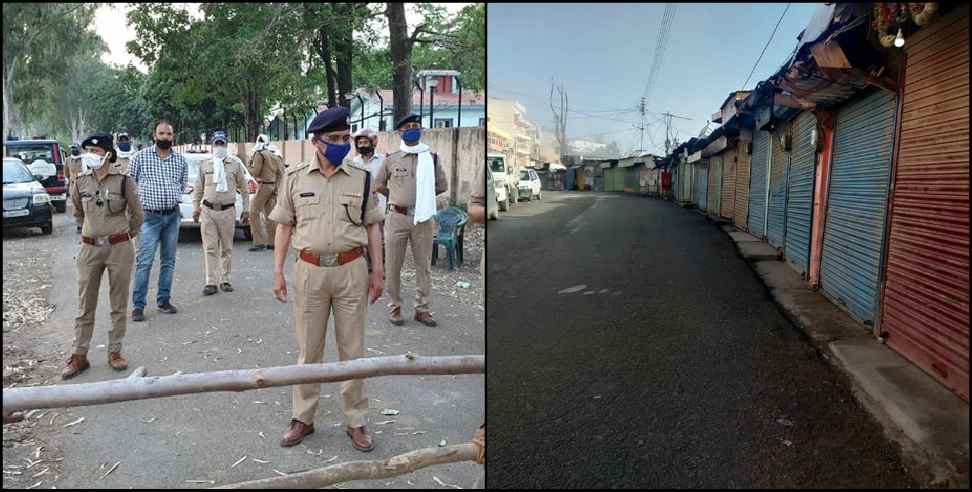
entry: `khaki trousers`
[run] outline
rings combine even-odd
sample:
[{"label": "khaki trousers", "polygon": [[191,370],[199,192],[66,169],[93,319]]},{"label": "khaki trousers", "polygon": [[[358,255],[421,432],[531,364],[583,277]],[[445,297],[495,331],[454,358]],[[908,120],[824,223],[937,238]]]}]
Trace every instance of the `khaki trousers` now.
[{"label": "khaki trousers", "polygon": [[[332,310],[334,317],[335,337],[340,361],[354,360],[364,355],[364,333],[367,310],[368,278],[365,258],[360,258],[341,266],[319,267],[298,259],[295,270],[296,301],[294,314],[297,340],[300,348],[298,364],[317,364],[322,362],[327,325]],[[368,401],[363,395],[363,379],[343,381],[340,386],[346,426],[359,427],[365,425],[365,417],[368,407]],[[321,389],[320,383],[294,385],[293,398],[293,418],[308,425],[312,425],[318,409]]]},{"label": "khaki trousers", "polygon": [[276,191],[276,183],[270,184],[259,184],[258,191],[250,203],[249,219],[250,221],[250,229],[254,245],[268,245],[273,244],[275,236],[276,227],[276,223],[267,218],[275,207],[277,194]]},{"label": "khaki trousers", "polygon": [[109,294],[111,313],[111,328],[109,332],[108,352],[120,352],[122,343],[126,330],[128,299],[134,263],[134,252],[131,240],[113,245],[96,246],[83,243],[76,259],[79,291],[79,312],[75,324],[75,336],[72,353],[79,355],[87,355],[95,324],[95,315],[103,272],[108,270]]},{"label": "khaki trousers", "polygon": [[401,281],[400,276],[405,256],[406,246],[410,242],[416,270],[416,287],[415,308],[416,312],[430,312],[431,260],[436,223],[434,218],[416,225],[412,214],[404,215],[392,210],[386,215],[385,226],[385,243],[386,287],[390,297],[389,312],[401,308]]},{"label": "khaki trousers", "polygon": [[217,211],[203,205],[200,220],[200,224],[204,253],[204,264],[206,276],[206,285],[217,285],[224,282],[229,283],[230,281],[232,252],[235,229],[235,207]]}]

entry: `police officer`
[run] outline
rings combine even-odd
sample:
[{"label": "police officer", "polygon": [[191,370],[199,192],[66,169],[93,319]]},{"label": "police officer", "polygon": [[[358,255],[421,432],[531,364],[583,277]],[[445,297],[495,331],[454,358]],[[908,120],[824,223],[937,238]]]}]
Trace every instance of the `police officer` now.
[{"label": "police officer", "polygon": [[[355,148],[357,154],[352,160],[353,164],[370,172],[373,178],[376,176],[384,160],[384,155],[376,152],[377,142],[377,133],[369,128],[362,128],[356,132],[353,136]],[[378,205],[382,212],[387,212],[387,199],[385,195],[377,194]],[[380,224],[382,235],[382,247],[384,250],[384,221]],[[369,272],[372,267],[369,260]]]},{"label": "police officer", "polygon": [[125,370],[129,362],[121,355],[121,343],[126,331],[126,315],[134,258],[134,253],[130,239],[138,233],[143,220],[143,212],[139,199],[135,182],[119,172],[113,165],[116,160],[111,134],[95,134],[83,141],[82,170],[70,186],[75,218],[82,222],[82,244],[76,260],[79,290],[79,314],[76,319],[73,352],[62,372],[62,379],[69,379],[88,368],[87,354],[95,323],[95,314],[103,272],[108,271],[112,326],[109,332],[108,363],[114,370]]},{"label": "police officer", "polygon": [[435,196],[448,190],[447,180],[435,153],[430,152],[427,145],[420,143],[421,133],[421,117],[413,114],[402,119],[395,126],[402,139],[400,150],[387,156],[376,177],[376,191],[388,197],[389,211],[385,224],[385,252],[388,270],[387,287],[390,297],[389,321],[398,327],[405,323],[401,314],[400,275],[407,243],[411,244],[416,271],[417,285],[414,319],[427,326],[433,327],[437,324],[430,312],[431,257],[435,230]]},{"label": "police officer", "polygon": [[248,251],[261,251],[267,249],[273,249],[273,244],[275,233],[275,224],[268,219],[277,199],[277,182],[282,175],[283,167],[282,159],[271,151],[267,146],[269,138],[262,134],[258,136],[249,167],[250,173],[258,183],[258,189],[256,195],[251,203],[250,214],[250,228],[254,244]]},{"label": "police officer", "polygon": [[115,166],[121,173],[126,174],[128,173],[129,164],[131,156],[134,155],[135,151],[132,147],[129,134],[126,132],[122,132],[118,134],[117,141],[117,159]]},{"label": "police officer", "polygon": [[[69,190],[68,192],[70,195],[70,188],[81,171],[82,162],[80,156],[80,143],[76,142],[71,144],[70,149],[71,154],[67,159],[66,165],[67,173],[67,178]],[[76,226],[76,233],[80,234],[82,229],[82,219],[78,219]]]},{"label": "police officer", "polygon": [[[347,108],[337,107],[318,114],[307,128],[317,152],[308,161],[289,168],[281,185],[279,200],[269,218],[277,223],[274,280],[274,295],[282,302],[286,302],[287,289],[283,271],[288,248],[292,242],[298,258],[295,268],[296,304],[294,311],[297,338],[300,349],[298,364],[313,364],[322,362],[327,321],[333,311],[335,336],[340,361],[352,360],[364,356],[364,336],[367,307],[381,296],[383,275],[382,268],[375,268],[369,277],[364,256],[364,246],[369,246],[373,265],[382,265],[379,226],[382,217],[368,172],[343,163],[351,147]],[[373,450],[373,441],[364,428],[368,402],[363,393],[363,380],[357,379],[341,383],[346,431],[355,449],[366,452]],[[320,383],[294,386],[292,421],[279,445],[286,447],[295,445],[314,430],[313,421],[319,405]]]},{"label": "police officer", "polygon": [[[201,222],[201,233],[204,252],[204,265],[206,273],[206,281],[202,295],[211,295],[217,293],[217,283],[224,292],[230,292],[234,290],[230,282],[233,239],[235,232],[235,196],[238,191],[242,196],[242,205],[241,222],[247,222],[249,195],[242,160],[228,153],[226,132],[218,131],[213,135],[213,159],[201,161],[193,193],[194,221]],[[222,259],[221,269],[218,259]]]}]

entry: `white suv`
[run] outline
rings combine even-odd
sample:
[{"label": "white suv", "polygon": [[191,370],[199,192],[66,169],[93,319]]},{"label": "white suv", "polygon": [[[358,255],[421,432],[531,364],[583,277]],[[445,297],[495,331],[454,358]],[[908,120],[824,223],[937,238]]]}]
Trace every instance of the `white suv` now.
[{"label": "white suv", "polygon": [[542,200],[541,181],[535,170],[531,169],[524,169],[520,171],[518,187],[518,196],[521,198],[525,197],[528,201],[534,198],[538,200]]}]

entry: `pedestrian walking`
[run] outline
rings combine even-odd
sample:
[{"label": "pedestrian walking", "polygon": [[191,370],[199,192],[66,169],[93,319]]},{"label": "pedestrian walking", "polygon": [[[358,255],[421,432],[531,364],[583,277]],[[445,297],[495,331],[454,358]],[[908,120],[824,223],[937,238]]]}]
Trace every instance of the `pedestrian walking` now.
[{"label": "pedestrian walking", "polygon": [[[337,107],[318,114],[307,128],[316,149],[313,158],[288,170],[281,188],[280,199],[269,217],[277,223],[274,280],[274,296],[286,303],[287,289],[283,271],[288,249],[292,242],[299,259],[296,264],[296,305],[294,311],[297,338],[300,349],[298,364],[322,363],[326,330],[330,315],[334,316],[335,339],[341,362],[364,356],[364,338],[367,307],[381,296],[383,273],[382,268],[375,268],[369,277],[364,256],[364,246],[369,246],[373,265],[382,265],[379,243],[379,226],[382,216],[367,172],[343,163],[351,147],[347,108]],[[341,383],[345,430],[356,450],[368,452],[375,447],[364,423],[369,401],[364,396],[362,378]],[[295,446],[314,430],[314,420],[320,401],[320,383],[296,385],[293,392],[293,410],[290,426],[279,444],[284,447]]]},{"label": "pedestrian walking", "polygon": [[233,242],[235,231],[235,196],[238,191],[242,196],[242,207],[241,220],[244,224],[247,220],[249,201],[249,193],[242,161],[235,156],[228,154],[226,132],[219,131],[214,133],[212,144],[213,158],[201,162],[193,191],[194,221],[201,222],[200,226],[204,253],[204,265],[206,277],[202,295],[211,295],[217,293],[217,286],[226,293],[234,290],[230,282]]},{"label": "pedestrian walking", "polygon": [[107,269],[111,312],[111,328],[109,332],[108,365],[116,370],[125,370],[129,363],[121,354],[123,339],[125,335],[128,294],[131,280],[134,255],[130,239],[138,234],[143,221],[143,213],[134,181],[113,166],[116,159],[111,134],[95,134],[82,141],[84,168],[71,182],[71,198],[75,217],[82,225],[81,245],[76,260],[78,279],[78,315],[75,321],[75,334],[72,353],[61,373],[63,379],[69,379],[90,367],[87,357],[95,323],[95,315],[103,274]]},{"label": "pedestrian walking", "polygon": [[173,126],[163,119],[155,128],[155,144],[138,152],[132,157],[129,167],[129,174],[136,182],[145,217],[137,250],[137,266],[134,280],[132,321],[143,321],[150,274],[156,251],[160,247],[160,270],[156,300],[159,311],[173,315],[178,311],[171,303],[171,289],[175,268],[176,252],[181,218],[179,203],[188,181],[188,165],[183,155],[172,150],[173,138]]},{"label": "pedestrian walking", "polygon": [[389,321],[398,326],[405,324],[401,314],[400,276],[407,244],[411,244],[416,271],[415,320],[427,326],[433,327],[437,325],[431,314],[431,259],[435,230],[436,196],[448,190],[447,180],[436,154],[429,151],[429,147],[421,142],[421,118],[413,113],[399,121],[395,126],[402,140],[399,150],[387,156],[376,177],[376,191],[386,196],[389,204],[389,214],[385,223],[385,253],[388,267],[387,288],[390,297],[389,310]]},{"label": "pedestrian walking", "polygon": [[[358,154],[351,160],[354,164],[370,173],[373,179],[377,175],[384,160],[384,155],[376,152],[378,134],[369,128],[362,128],[353,135],[356,153]],[[378,206],[383,213],[387,213],[387,197],[381,194],[377,194]],[[384,250],[384,221],[380,222],[381,240],[381,246]],[[368,255],[369,261],[369,271],[371,271],[370,255]]]},{"label": "pedestrian walking", "polygon": [[250,205],[250,229],[254,244],[248,251],[261,251],[267,249],[273,249],[273,244],[275,233],[275,224],[268,218],[277,201],[277,183],[283,171],[282,159],[268,147],[269,137],[262,134],[258,136],[253,155],[251,156],[249,168],[250,174],[257,180],[258,186],[256,195]]}]

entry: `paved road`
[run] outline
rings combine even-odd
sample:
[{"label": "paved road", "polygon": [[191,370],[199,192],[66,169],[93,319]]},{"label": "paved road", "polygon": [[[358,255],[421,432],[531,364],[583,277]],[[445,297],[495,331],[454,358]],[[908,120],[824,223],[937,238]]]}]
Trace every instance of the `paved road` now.
[{"label": "paved road", "polygon": [[[282,387],[238,393],[210,393],[46,412],[35,428],[40,443],[64,458],[54,473],[29,481],[26,476],[10,486],[28,486],[38,481],[61,488],[178,488],[207,486],[185,480],[212,480],[218,485],[275,476],[274,470],[289,473],[351,460],[380,459],[419,448],[436,446],[442,439],[451,444],[468,441],[484,416],[484,375],[389,377],[366,380],[365,391],[370,400],[369,427],[375,434],[377,450],[367,455],[354,450],[343,432],[338,384],[324,384],[315,433],[297,447],[285,449],[277,445],[290,420],[291,387]],[[154,307],[158,262],[152,272],[145,323],[129,323],[123,351],[130,361],[130,370],[120,373],[107,368],[105,347],[109,314],[105,281],[89,358],[93,366],[68,384],[123,378],[137,366],[146,366],[151,375],[295,364],[298,351],[291,320],[294,290],[293,256],[288,262],[289,301],[285,306],[271,297],[272,252],[248,253],[249,242],[237,241],[234,251],[234,291],[203,298],[202,250],[198,232],[184,231],[179,245],[172,303],[181,311],[175,315],[162,314]],[[370,308],[366,334],[367,356],[403,354],[440,355],[482,354],[485,348],[479,270],[482,235],[481,225],[477,241],[467,241],[465,263],[455,272],[447,273],[441,260],[433,270],[433,308],[440,325],[429,329],[409,319],[404,327],[393,327],[385,321],[384,298]],[[55,376],[69,353],[77,307],[74,260],[78,245],[72,218],[58,213],[53,236],[40,236],[36,230],[4,231],[4,267],[35,250],[51,255],[53,262],[36,272],[48,283],[47,301],[57,307],[48,320],[33,333],[19,332],[19,344],[37,354],[51,354],[42,362],[51,384],[62,384]],[[470,463],[440,465],[394,479],[348,483],[339,488],[386,487],[423,488],[440,487],[437,481],[469,488],[482,478],[483,467]],[[411,316],[414,285],[410,262],[403,278],[406,315]],[[325,361],[337,361],[332,322],[327,336]],[[107,468],[119,460],[121,464],[107,478],[101,479]],[[392,418],[379,413],[384,407],[401,411]],[[83,416],[85,421],[66,430],[63,425]],[[456,289],[458,280],[469,281],[471,289]],[[53,426],[47,423],[54,413],[61,413]],[[249,458],[234,468],[230,466],[244,455]]]},{"label": "paved road", "polygon": [[488,227],[487,315],[489,363],[487,393],[491,453],[486,482],[492,487],[905,487],[915,485],[901,466],[897,449],[854,398],[845,377],[827,364],[777,310],[764,288],[721,231],[698,214],[664,201],[621,194],[545,192],[543,202],[522,203]]}]

